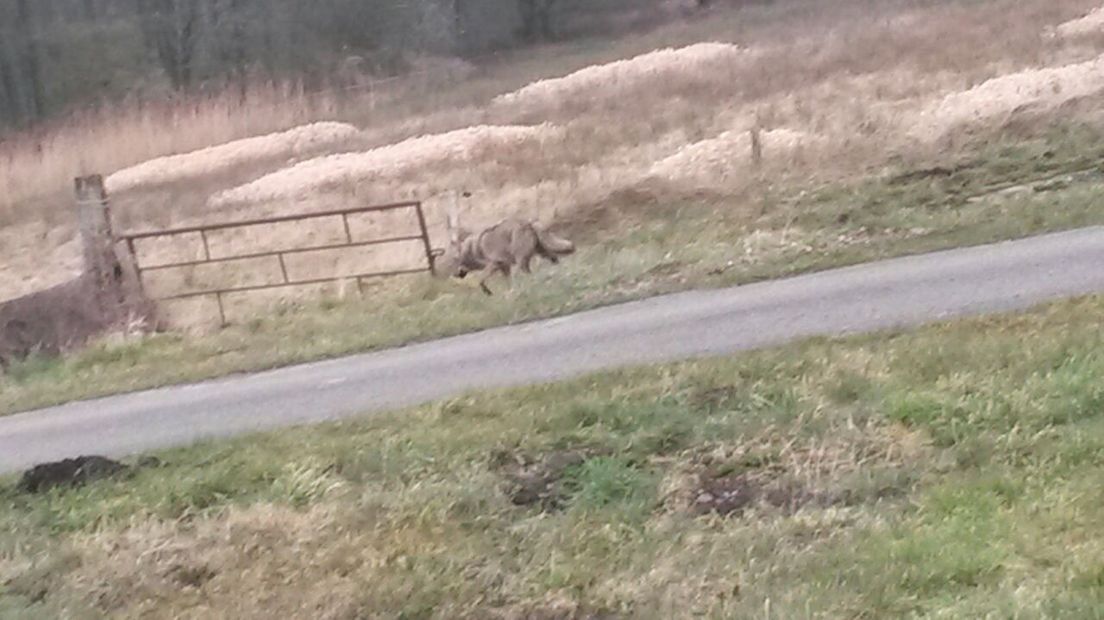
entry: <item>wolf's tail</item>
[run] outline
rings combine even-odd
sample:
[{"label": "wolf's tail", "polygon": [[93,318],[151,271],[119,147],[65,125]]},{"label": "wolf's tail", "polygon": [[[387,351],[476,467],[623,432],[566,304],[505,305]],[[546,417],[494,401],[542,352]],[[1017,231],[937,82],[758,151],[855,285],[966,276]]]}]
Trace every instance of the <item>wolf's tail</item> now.
[{"label": "wolf's tail", "polygon": [[552,255],[569,255],[575,252],[575,245],[570,241],[557,236],[547,230],[541,226],[534,226],[538,241],[544,253]]}]

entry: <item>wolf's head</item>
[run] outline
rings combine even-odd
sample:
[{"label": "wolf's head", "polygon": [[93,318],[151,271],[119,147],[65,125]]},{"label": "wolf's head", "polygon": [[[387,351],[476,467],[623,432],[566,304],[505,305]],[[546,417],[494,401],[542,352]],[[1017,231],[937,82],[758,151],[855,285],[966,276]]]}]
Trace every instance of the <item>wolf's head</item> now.
[{"label": "wolf's head", "polygon": [[[437,276],[463,278],[468,274],[468,270],[463,266],[463,249],[465,240],[472,236],[472,232],[460,225],[458,207],[454,204],[448,211],[446,224],[448,240],[446,248],[438,251],[435,269]],[[472,195],[468,192],[458,193],[457,198],[462,197],[466,198]]]}]

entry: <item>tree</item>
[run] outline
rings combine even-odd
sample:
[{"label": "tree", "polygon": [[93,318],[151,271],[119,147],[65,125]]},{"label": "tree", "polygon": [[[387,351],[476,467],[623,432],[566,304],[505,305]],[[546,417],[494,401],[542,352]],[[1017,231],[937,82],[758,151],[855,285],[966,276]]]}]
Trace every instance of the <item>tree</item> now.
[{"label": "tree", "polygon": [[38,46],[38,34],[36,20],[29,0],[17,0],[16,9],[16,23],[19,30],[21,43],[20,48],[19,60],[22,75],[27,86],[26,95],[27,115],[31,118],[37,118],[45,113],[45,90],[42,77],[41,62]]},{"label": "tree", "polygon": [[554,35],[553,22],[553,10],[556,0],[518,0],[522,24],[521,36],[525,41],[530,42],[546,41],[552,39]]},{"label": "tree", "polygon": [[195,60],[200,31],[202,13],[201,8],[201,0],[138,0],[137,6],[140,25],[144,39],[148,48],[152,49],[175,90],[184,90],[192,85],[195,73]]},{"label": "tree", "polygon": [[467,26],[467,3],[463,0],[450,0],[451,7],[453,36],[455,40],[455,45],[458,51],[462,51],[464,47],[464,41],[466,36]]},{"label": "tree", "polygon": [[[474,55],[515,46],[574,36],[581,32],[598,33],[622,13],[656,5],[667,0],[0,0],[0,131],[36,121],[74,106],[118,99],[130,93],[144,96],[167,87],[183,92],[204,83],[216,87],[237,87],[245,97],[247,82],[260,74],[275,80],[300,80],[324,86],[332,74],[359,58],[360,74],[394,74],[409,68],[411,59],[427,55]],[[709,0],[689,0],[708,6]]]},{"label": "tree", "polygon": [[253,0],[221,0],[213,3],[211,7],[212,12],[211,29],[216,39],[213,44],[218,59],[238,88],[241,97],[245,97],[248,84],[248,68],[250,59],[249,38],[246,25],[249,21]]},{"label": "tree", "polygon": [[92,21],[96,19],[98,15],[98,9],[95,0],[82,0],[81,6],[83,10],[83,18],[87,21]]},{"label": "tree", "polygon": [[21,100],[17,73],[10,59],[10,54],[7,45],[0,39],[0,125],[16,123],[24,118],[23,106]]}]

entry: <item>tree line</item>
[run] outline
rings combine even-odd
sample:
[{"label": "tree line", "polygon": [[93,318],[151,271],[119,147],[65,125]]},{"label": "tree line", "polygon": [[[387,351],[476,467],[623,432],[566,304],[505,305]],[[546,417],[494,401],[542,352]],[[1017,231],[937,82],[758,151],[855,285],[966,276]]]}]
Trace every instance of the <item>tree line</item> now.
[{"label": "tree line", "polygon": [[658,3],[662,0],[0,0],[0,127],[25,126],[79,104],[117,99],[133,93],[155,96],[247,83],[252,78],[315,78],[334,71],[344,61],[354,57],[363,71],[382,75],[402,72],[405,59],[417,54],[475,54],[572,35]]}]

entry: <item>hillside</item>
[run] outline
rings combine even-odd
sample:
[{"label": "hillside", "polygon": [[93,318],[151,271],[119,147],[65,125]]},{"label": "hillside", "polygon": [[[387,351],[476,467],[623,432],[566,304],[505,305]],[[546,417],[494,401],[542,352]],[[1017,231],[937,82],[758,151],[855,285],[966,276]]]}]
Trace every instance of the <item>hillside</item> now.
[{"label": "hillside", "polygon": [[[0,378],[0,410],[6,411],[87,396],[186,381],[346,354],[695,287],[729,285],[900,254],[1010,238],[1104,221],[1098,208],[1103,126],[1096,100],[1103,78],[1096,2],[1022,2],[940,3],[918,8],[894,2],[823,5],[797,1],[726,11],[659,27],[646,35],[527,49],[495,65],[456,67],[448,82],[400,81],[368,95],[296,96],[241,110],[220,99],[190,109],[128,111],[94,124],[61,125],[43,149],[12,150],[0,175],[10,207],[0,234],[0,298],[36,290],[72,277],[80,265],[67,196],[73,171],[106,173],[118,227],[127,230],[420,198],[426,203],[433,242],[441,246],[448,192],[463,187],[474,194],[463,206],[467,225],[477,226],[511,214],[537,216],[579,243],[578,257],[516,281],[490,305],[460,282],[439,282],[423,276],[370,284],[361,298],[350,285],[305,287],[226,300],[232,328],[216,330],[218,310],[211,299],[163,306],[164,317],[192,334],[145,335],[141,323],[62,360],[34,359]],[[260,227],[227,242],[240,249],[325,239],[325,229]],[[159,241],[140,248],[148,256],[195,257],[202,247]],[[762,163],[753,165],[749,129],[761,127]],[[340,258],[322,257],[303,268],[323,273],[341,266]],[[257,275],[228,268],[217,276],[230,285]],[[365,224],[385,234],[396,223],[378,218]],[[377,253],[372,259],[395,264],[410,257]],[[153,285],[169,290],[180,281],[167,278]]]},{"label": "hillside", "polygon": [[[215,99],[188,112],[143,109],[61,126],[44,140],[10,142],[0,184],[8,209],[2,245],[4,277],[0,297],[12,297],[66,279],[78,266],[65,195],[75,173],[110,174],[117,214],[125,229],[264,213],[282,213],[414,196],[429,200],[434,225],[442,222],[434,198],[461,185],[477,194],[469,217],[474,225],[511,212],[551,218],[592,208],[623,191],[642,189],[669,202],[707,195],[727,200],[732,211],[745,208],[757,187],[808,189],[826,181],[862,177],[885,167],[948,160],[969,145],[999,140],[1009,122],[1036,128],[1093,116],[1085,101],[1102,86],[1098,55],[1102,50],[1091,19],[1076,21],[1095,6],[1087,1],[1017,3],[1013,12],[1001,0],[971,5],[948,2],[910,10],[886,0],[870,12],[846,2],[830,10],[797,0],[776,6],[723,11],[596,47],[570,44],[517,54],[516,60],[483,67],[457,65],[441,83],[396,82],[371,91],[283,97],[278,93],[258,107],[239,110]],[[751,173],[747,131],[756,123],[764,129],[765,168]],[[750,235],[763,227],[751,217],[744,223]],[[281,132],[266,138],[255,134],[265,126]],[[239,136],[247,141],[208,148]],[[293,127],[306,121],[325,121],[324,125]]]}]

